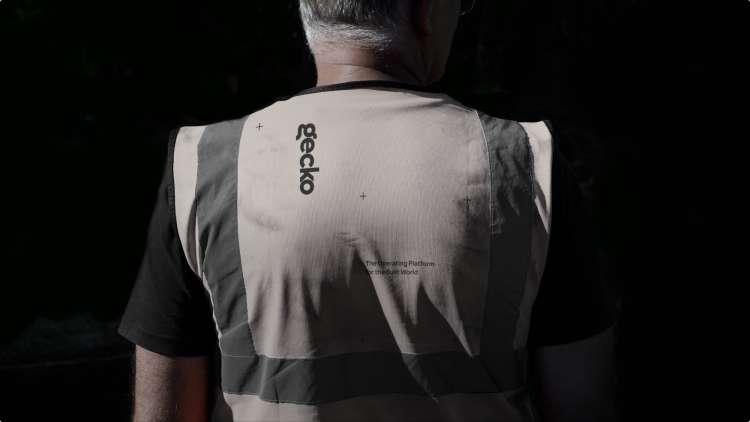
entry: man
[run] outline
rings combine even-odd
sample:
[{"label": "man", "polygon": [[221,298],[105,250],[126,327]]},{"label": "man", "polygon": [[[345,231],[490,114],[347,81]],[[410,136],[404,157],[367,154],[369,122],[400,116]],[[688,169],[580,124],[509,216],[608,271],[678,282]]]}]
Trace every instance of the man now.
[{"label": "man", "polygon": [[521,123],[486,115],[425,87],[441,78],[459,16],[471,7],[457,0],[301,0],[300,11],[318,72],[317,86],[237,120],[173,131],[143,263],[118,332],[136,344],[134,420],[139,421],[589,421],[606,421],[610,412],[612,312],[599,288],[585,215],[568,167],[554,150],[550,131],[543,122]]}]

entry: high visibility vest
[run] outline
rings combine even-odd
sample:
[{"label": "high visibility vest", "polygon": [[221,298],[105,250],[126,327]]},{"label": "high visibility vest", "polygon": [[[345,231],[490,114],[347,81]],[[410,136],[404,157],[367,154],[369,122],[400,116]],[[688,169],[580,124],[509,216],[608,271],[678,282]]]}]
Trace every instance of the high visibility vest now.
[{"label": "high visibility vest", "polygon": [[445,95],[385,83],[311,89],[236,120],[178,129],[173,145],[174,204],[178,230],[186,259],[210,298],[218,339],[216,404],[213,421],[528,421],[536,418],[527,390],[526,343],[531,312],[544,265],[549,232],[552,138],[545,122],[523,123],[491,116],[465,106]]}]

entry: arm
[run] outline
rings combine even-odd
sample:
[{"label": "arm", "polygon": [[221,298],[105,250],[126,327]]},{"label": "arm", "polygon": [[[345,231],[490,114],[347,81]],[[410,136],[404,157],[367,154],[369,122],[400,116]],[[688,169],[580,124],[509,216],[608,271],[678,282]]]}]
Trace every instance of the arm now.
[{"label": "arm", "polygon": [[135,379],[134,383],[133,422],[204,422],[208,419],[209,411],[210,373],[209,358],[204,356],[192,357],[171,357],[150,351],[136,344],[135,351]]},{"label": "arm", "polygon": [[207,421],[214,398],[208,395],[216,381],[212,375],[213,357],[217,351],[217,339],[210,300],[200,278],[191,269],[184,253],[176,222],[173,171],[173,162],[176,134],[174,130],[168,144],[167,155],[148,230],[142,261],[128,302],[117,329],[118,333],[135,345],[132,389],[134,422],[191,421]]},{"label": "arm", "polygon": [[532,372],[536,378],[534,395],[544,422],[561,422],[565,421],[586,422],[609,422],[616,421],[615,412],[614,354],[613,329],[611,327],[598,334],[572,343],[537,348],[531,355]]},{"label": "arm", "polygon": [[[528,346],[529,358],[530,391],[544,422],[611,422],[616,420],[614,348],[613,329],[617,319],[615,299],[601,270],[592,211],[577,182],[573,168],[557,147],[553,148],[551,174],[552,186],[550,224],[548,253],[538,260],[545,262],[538,292],[533,309]],[[540,207],[540,217],[545,215],[545,209]]]}]

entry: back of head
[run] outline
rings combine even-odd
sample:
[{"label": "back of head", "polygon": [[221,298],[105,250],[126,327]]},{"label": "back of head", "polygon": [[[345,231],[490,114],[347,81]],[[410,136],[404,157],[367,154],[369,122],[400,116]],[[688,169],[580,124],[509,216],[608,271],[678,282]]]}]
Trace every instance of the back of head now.
[{"label": "back of head", "polygon": [[381,51],[387,49],[397,36],[400,27],[399,23],[404,15],[405,8],[411,2],[402,0],[300,0],[300,12],[308,42],[313,48],[332,41],[339,43],[343,41],[353,46]]}]

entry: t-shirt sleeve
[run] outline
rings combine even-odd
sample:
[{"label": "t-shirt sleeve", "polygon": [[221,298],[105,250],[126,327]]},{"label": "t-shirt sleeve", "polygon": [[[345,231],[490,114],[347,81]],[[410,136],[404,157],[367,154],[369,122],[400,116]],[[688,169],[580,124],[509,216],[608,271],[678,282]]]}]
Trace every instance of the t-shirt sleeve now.
[{"label": "t-shirt sleeve", "polygon": [[529,348],[569,343],[593,336],[614,324],[616,317],[614,295],[602,276],[595,239],[591,211],[575,179],[573,168],[555,145],[552,159],[550,233],[547,257],[537,296],[532,311],[528,344]]},{"label": "t-shirt sleeve", "polygon": [[215,347],[216,335],[209,297],[200,279],[191,269],[184,254],[177,230],[174,202],[174,182],[173,178],[174,148],[177,131],[172,131],[169,137],[166,160],[155,203],[148,228],[145,249],[130,297],[118,326],[118,333],[130,341],[148,350],[168,356],[198,356],[211,354]]}]

